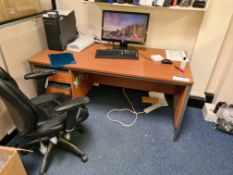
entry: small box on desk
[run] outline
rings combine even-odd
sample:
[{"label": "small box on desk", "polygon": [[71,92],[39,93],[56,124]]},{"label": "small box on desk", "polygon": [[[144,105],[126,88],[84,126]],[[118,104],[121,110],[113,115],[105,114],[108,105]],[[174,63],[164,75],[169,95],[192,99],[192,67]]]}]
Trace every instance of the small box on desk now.
[{"label": "small box on desk", "polygon": [[27,174],[24,168],[18,153],[16,149],[8,147],[0,146],[0,175],[25,175]]}]

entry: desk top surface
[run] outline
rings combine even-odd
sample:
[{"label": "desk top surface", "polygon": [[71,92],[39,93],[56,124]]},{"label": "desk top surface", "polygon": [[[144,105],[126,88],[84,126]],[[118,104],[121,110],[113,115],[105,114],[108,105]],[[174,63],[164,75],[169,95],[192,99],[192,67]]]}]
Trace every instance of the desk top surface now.
[{"label": "desk top surface", "polygon": [[[95,56],[96,49],[105,49],[111,47],[108,45],[98,44],[94,44],[80,52],[73,52],[75,58],[76,64],[70,64],[63,67],[73,70],[77,70],[86,72],[90,72],[104,74],[108,74],[112,75],[129,77],[134,78],[167,83],[181,84],[188,85],[193,85],[193,79],[190,67],[188,63],[183,73],[177,69],[176,69],[174,65],[178,65],[179,63],[175,61],[172,65],[166,64],[162,64],[159,62],[154,62],[149,58],[153,54],[159,54],[166,59],[165,51],[164,49],[144,48],[138,48],[139,56],[139,60],[117,59],[96,59]],[[62,53],[58,51],[46,50],[34,56],[28,61],[32,64],[50,65],[50,60],[49,62],[48,54],[55,53]],[[173,76],[189,78],[190,82],[179,81],[173,80]],[[71,52],[66,50],[62,52]]]}]

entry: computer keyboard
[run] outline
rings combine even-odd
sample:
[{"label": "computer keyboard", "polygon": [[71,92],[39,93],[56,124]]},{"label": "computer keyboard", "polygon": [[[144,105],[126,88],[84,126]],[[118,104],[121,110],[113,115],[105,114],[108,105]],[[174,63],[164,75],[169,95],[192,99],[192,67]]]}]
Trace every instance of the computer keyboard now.
[{"label": "computer keyboard", "polygon": [[96,52],[95,58],[102,58],[119,59],[137,59],[139,58],[138,53],[138,51],[133,49],[97,49]]}]

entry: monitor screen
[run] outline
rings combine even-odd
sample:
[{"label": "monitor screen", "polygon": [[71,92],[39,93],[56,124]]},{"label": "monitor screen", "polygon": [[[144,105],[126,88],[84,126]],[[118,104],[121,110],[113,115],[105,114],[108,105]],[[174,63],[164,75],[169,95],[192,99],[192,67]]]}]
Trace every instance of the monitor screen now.
[{"label": "monitor screen", "polygon": [[144,44],[146,40],[147,30],[148,28],[149,14],[145,13],[126,12],[120,11],[113,11],[105,10],[103,11],[102,22],[102,40],[110,41],[114,41],[132,43]]}]

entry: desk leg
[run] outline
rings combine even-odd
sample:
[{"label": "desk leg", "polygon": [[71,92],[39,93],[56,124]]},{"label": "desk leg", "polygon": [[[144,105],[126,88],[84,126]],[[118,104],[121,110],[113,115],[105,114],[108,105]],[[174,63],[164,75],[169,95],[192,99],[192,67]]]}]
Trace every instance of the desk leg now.
[{"label": "desk leg", "polygon": [[173,140],[176,141],[178,140],[179,136],[180,129],[182,122],[183,117],[187,104],[189,97],[190,92],[191,90],[191,86],[185,86],[183,87],[179,87],[177,90],[176,95],[174,95],[174,128],[175,128]]}]

